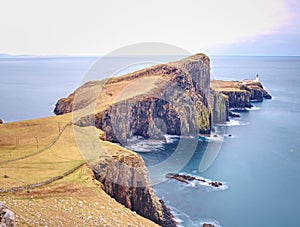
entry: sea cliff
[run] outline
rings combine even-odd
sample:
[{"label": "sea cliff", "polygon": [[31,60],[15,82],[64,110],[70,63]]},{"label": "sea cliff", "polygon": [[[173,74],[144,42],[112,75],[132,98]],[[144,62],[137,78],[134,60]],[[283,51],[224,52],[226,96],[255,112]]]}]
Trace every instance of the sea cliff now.
[{"label": "sea cliff", "polygon": [[149,175],[142,158],[137,154],[117,145],[103,142],[106,150],[108,154],[100,158],[97,164],[93,165],[92,169],[97,180],[102,183],[103,190],[117,201],[130,209],[162,226],[175,227],[176,225],[170,210],[165,205],[163,201],[156,197],[151,186]]},{"label": "sea cliff", "polygon": [[78,127],[96,126],[102,133],[99,138],[112,146],[108,155],[99,158],[92,166],[93,171],[97,180],[102,183],[102,187],[108,194],[127,207],[163,226],[176,226],[170,211],[164,204],[162,200],[158,199],[153,192],[146,167],[140,156],[117,145],[113,145],[111,142],[126,146],[128,140],[135,136],[140,136],[146,139],[163,139],[164,134],[188,136],[197,136],[201,134],[209,135],[213,124],[226,122],[231,114],[230,109],[234,108],[243,109],[252,107],[251,100],[262,101],[262,98],[272,98],[263,88],[261,83],[248,80],[242,82],[210,81],[210,60],[205,54],[198,54],[175,62],[157,65],[118,77],[108,79],[104,81],[91,81],[84,84],[67,97],[59,100],[56,105],[54,112],[58,115],[73,112],[73,123]]},{"label": "sea cliff", "polygon": [[250,103],[254,101],[260,102],[264,100],[262,99],[270,99],[272,98],[270,94],[264,89],[262,84],[260,82],[253,80],[234,81],[230,81],[212,80],[211,82],[211,86],[214,90],[219,92],[225,95],[225,98],[228,99],[228,107],[232,109],[240,109],[244,110],[247,108],[251,108],[253,105]]},{"label": "sea cliff", "polygon": [[[211,124],[210,91],[210,73],[209,58],[202,54],[198,54],[179,61],[165,64],[158,65],[119,77],[109,79],[103,83],[95,81],[86,83],[68,97],[58,100],[54,111],[57,115],[84,109],[94,102],[95,103],[94,113],[87,114],[79,118],[77,124],[81,126],[88,126],[94,124],[98,128],[105,132],[106,140],[114,142],[126,143],[127,139],[133,136],[141,136],[145,138],[161,138],[165,134],[176,135],[209,134],[211,129]],[[93,94],[101,87],[100,92],[97,94],[98,100],[94,100],[94,97],[89,98],[89,94]],[[215,102],[216,109],[218,109],[219,102]],[[217,98],[220,95],[216,93],[213,97]]]}]

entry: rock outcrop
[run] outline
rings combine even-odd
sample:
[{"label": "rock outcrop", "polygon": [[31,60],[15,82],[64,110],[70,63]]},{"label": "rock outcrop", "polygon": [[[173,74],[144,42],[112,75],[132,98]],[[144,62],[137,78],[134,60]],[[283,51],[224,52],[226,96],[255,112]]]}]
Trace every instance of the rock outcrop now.
[{"label": "rock outcrop", "polygon": [[215,225],[207,223],[205,223],[201,226],[204,227],[217,227]]},{"label": "rock outcrop", "polygon": [[174,179],[178,181],[182,182],[186,184],[190,184],[193,181],[198,181],[200,182],[207,183],[211,186],[215,187],[219,187],[223,185],[221,182],[215,181],[208,181],[204,179],[192,176],[182,174],[168,173],[166,176],[166,178]]},{"label": "rock outcrop", "polygon": [[112,149],[106,149],[109,153],[106,157],[101,157],[98,163],[93,166],[93,170],[97,180],[101,182],[105,191],[108,194],[122,204],[141,215],[153,221],[162,226],[175,227],[176,223],[173,218],[174,218],[169,209],[165,206],[164,202],[156,197],[151,186],[149,175],[142,158],[135,153],[125,149],[114,144]]},{"label": "rock outcrop", "polygon": [[271,99],[272,97],[268,93],[263,87],[261,83],[256,81],[251,80],[237,81],[227,81],[213,80],[215,81],[211,81],[211,86],[215,92],[216,91],[223,93],[226,97],[227,95],[229,108],[236,109],[243,109],[250,108],[254,105],[251,104],[252,101],[257,101],[261,102],[264,98],[267,99]]},{"label": "rock outcrop", "polygon": [[1,201],[0,204],[0,227],[16,227],[16,223],[14,213],[7,208]]},{"label": "rock outcrop", "polygon": [[2,119],[0,119],[0,124],[3,124],[4,123]]}]

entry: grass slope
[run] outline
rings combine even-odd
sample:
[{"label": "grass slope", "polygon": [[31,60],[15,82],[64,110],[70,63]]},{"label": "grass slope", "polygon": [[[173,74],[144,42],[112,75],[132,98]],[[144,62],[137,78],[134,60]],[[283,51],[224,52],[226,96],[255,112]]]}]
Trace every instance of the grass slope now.
[{"label": "grass slope", "polygon": [[[117,202],[106,194],[101,188],[101,184],[93,179],[93,175],[87,165],[84,165],[71,174],[50,184],[40,187],[28,190],[19,191],[12,193],[0,193],[0,201],[3,201],[16,214],[17,222],[17,226],[157,226],[156,224],[138,215]],[[72,125],[65,126],[72,118],[71,114],[58,116],[4,124],[0,126],[0,189],[7,189],[18,186],[24,186],[47,180],[54,177],[61,175],[84,161],[80,153],[75,140]],[[17,158],[21,160],[6,162]]]}]

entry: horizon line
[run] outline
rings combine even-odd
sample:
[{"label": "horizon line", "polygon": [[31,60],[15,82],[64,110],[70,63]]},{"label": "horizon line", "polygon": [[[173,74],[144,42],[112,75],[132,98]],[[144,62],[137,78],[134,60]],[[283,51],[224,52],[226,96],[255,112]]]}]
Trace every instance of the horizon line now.
[{"label": "horizon line", "polygon": [[[45,54],[41,55],[37,54],[16,54],[0,53],[0,58],[7,58],[12,57],[10,58],[21,57],[27,58],[26,57],[46,58],[73,58],[79,57],[86,58],[101,58],[107,56],[105,55],[96,55],[80,54],[76,55],[66,54]],[[216,57],[300,57],[300,53],[299,55],[267,55],[259,54],[255,55],[251,54],[247,55],[248,54],[208,54],[201,52],[204,54],[209,57],[211,56]],[[148,55],[121,55],[119,56],[109,56],[112,57],[132,57],[136,56],[139,57],[146,56],[150,56]],[[199,53],[193,53],[195,54],[191,54],[191,56],[197,54]],[[160,56],[162,55],[157,55],[153,54],[153,56]],[[179,53],[178,56],[182,56]],[[166,56],[168,56],[167,53]],[[176,55],[177,54],[173,55],[176,56]]]}]

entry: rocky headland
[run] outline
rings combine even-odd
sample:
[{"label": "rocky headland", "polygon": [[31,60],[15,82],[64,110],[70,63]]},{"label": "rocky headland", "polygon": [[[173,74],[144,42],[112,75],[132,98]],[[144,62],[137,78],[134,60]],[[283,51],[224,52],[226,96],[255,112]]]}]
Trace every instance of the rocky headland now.
[{"label": "rocky headland", "polygon": [[[261,101],[265,98],[272,98],[263,88],[261,83],[249,80],[240,82],[210,81],[210,60],[205,54],[197,54],[176,62],[157,65],[122,76],[108,79],[104,81],[90,81],[80,87],[67,97],[59,100],[56,105],[54,112],[58,115],[73,112],[73,123],[78,127],[85,127],[94,126],[102,132],[99,138],[109,144],[116,143],[125,146],[129,138],[140,136],[146,139],[163,139],[164,134],[188,136],[210,135],[213,123],[225,123],[232,114],[230,109],[235,108],[239,109],[252,108],[251,101]],[[149,219],[163,226],[177,226],[170,211],[160,199],[156,197],[151,186],[148,173],[142,158],[138,155],[115,144],[107,156],[102,156],[91,166],[96,178],[101,183],[105,192],[122,204]],[[203,180],[169,173],[168,177],[187,183],[192,180]],[[218,187],[223,183],[217,182],[211,182],[211,186]]]},{"label": "rocky headland", "polygon": [[270,99],[272,98],[270,94],[264,89],[262,84],[260,82],[253,80],[234,81],[230,81],[212,80],[211,83],[211,87],[225,95],[225,96],[228,101],[228,107],[232,109],[239,109],[244,110],[247,108],[251,108],[253,105],[250,103],[254,101],[260,102],[264,100],[262,99]]}]

